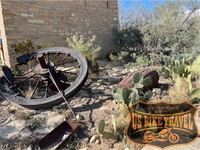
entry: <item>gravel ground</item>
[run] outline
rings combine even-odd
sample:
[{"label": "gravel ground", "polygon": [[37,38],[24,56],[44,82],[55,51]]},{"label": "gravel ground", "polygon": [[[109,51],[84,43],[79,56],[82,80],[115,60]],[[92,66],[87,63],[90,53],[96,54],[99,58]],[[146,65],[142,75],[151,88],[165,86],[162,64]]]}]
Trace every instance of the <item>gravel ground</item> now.
[{"label": "gravel ground", "polygon": [[[112,91],[125,75],[130,72],[133,72],[137,69],[128,69],[122,66],[115,66],[114,64],[110,64],[104,61],[99,61],[101,72],[97,75],[89,78],[86,83],[84,87],[73,97],[69,101],[73,109],[77,116],[77,118],[80,122],[80,126],[81,130],[61,149],[65,149],[96,150],[110,149],[113,150],[141,150],[158,150],[154,147],[137,145],[132,143],[114,139],[104,140],[98,132],[98,125],[100,120],[105,120],[106,124],[110,124],[113,117],[119,117],[119,106],[112,96]],[[65,103],[47,110],[30,110],[11,103],[0,96],[0,149],[5,150],[14,150],[19,149],[38,150],[37,142],[57,126],[63,122],[65,118],[67,113]],[[198,150],[200,146],[200,142],[199,137],[196,142],[189,145],[180,146],[176,146],[165,149],[168,150],[176,150],[181,148],[183,150]],[[167,95],[159,88],[156,89],[154,89],[154,93],[164,97]],[[168,83],[169,81],[161,78],[161,83]]]}]

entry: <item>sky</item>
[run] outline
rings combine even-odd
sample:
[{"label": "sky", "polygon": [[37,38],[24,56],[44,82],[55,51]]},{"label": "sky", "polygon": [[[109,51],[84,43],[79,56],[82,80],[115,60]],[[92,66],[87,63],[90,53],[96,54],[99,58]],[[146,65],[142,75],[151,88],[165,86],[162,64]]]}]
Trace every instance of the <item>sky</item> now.
[{"label": "sky", "polygon": [[[128,17],[131,12],[130,10],[133,9],[133,5],[134,7],[135,8],[140,8],[142,5],[145,9],[150,10],[148,9],[153,9],[156,3],[157,4],[163,4],[168,0],[118,0],[119,2],[119,7],[120,11],[119,9],[120,16],[124,18]],[[196,17],[196,15],[200,16],[200,9],[196,11],[193,15],[193,16],[195,15]],[[177,1],[175,0],[169,0],[172,1]],[[187,9],[185,13],[187,14]],[[197,0],[199,1],[200,1],[200,0]],[[189,14],[189,11],[188,12]]]},{"label": "sky", "polygon": [[143,5],[145,9],[152,9],[154,6],[155,2],[159,4],[161,4],[165,2],[167,0],[119,0],[119,4],[120,6],[119,8],[121,9],[120,12],[123,12],[124,15],[128,15],[130,12],[131,6],[133,6],[133,3],[135,7],[141,7],[139,6]]}]

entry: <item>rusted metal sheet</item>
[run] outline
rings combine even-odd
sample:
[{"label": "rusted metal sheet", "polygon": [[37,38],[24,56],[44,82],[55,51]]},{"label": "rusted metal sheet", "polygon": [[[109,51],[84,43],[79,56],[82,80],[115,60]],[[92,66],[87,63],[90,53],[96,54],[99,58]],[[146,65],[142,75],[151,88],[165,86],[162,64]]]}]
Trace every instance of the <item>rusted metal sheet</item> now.
[{"label": "rusted metal sheet", "polygon": [[78,128],[78,123],[75,121],[64,121],[58,126],[54,129],[48,134],[44,137],[38,142],[38,145],[41,150],[48,149],[58,150],[59,149],[67,142],[72,135],[72,134],[76,132]]},{"label": "rusted metal sheet", "polygon": [[150,89],[154,88],[158,86],[159,76],[158,72],[156,70],[148,68],[149,69],[144,69],[137,71],[134,73],[129,73],[117,86],[120,88],[126,88],[124,87],[132,88],[134,86],[133,79],[134,74],[139,73],[141,73],[142,74],[144,78],[149,77],[152,79],[152,84],[150,86],[146,87],[144,87],[144,89],[146,88]]}]

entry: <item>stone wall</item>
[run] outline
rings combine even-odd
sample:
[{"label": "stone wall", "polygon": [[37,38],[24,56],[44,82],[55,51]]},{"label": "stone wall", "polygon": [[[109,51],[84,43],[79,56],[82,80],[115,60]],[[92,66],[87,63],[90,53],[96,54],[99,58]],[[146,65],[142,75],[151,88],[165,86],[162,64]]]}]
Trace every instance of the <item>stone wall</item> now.
[{"label": "stone wall", "polygon": [[69,1],[44,1],[40,0],[38,1],[2,1],[2,7],[3,17],[8,46],[21,40],[31,39],[35,43],[40,45],[43,44],[53,46],[66,46],[66,38],[76,33],[84,35],[90,37],[95,34],[97,38],[97,43],[104,48],[101,53],[101,57],[103,57],[111,51],[115,50],[116,46],[115,39],[115,32],[118,27],[118,5],[117,0],[113,0],[93,1],[89,0]]}]

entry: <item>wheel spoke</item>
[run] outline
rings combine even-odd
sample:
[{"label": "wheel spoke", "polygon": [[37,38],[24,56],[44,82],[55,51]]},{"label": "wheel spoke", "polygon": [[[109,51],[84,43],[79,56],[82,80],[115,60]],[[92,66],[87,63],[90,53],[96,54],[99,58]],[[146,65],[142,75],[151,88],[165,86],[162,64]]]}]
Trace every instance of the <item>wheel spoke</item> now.
[{"label": "wheel spoke", "polygon": [[31,92],[30,99],[31,99],[35,92],[42,77],[39,77],[36,83],[32,93]]},{"label": "wheel spoke", "polygon": [[[25,77],[18,76],[16,77],[15,78],[15,79],[20,80],[20,79],[24,79]],[[33,78],[39,78],[37,77],[30,77]],[[27,78],[29,78],[28,76]]]},{"label": "wheel spoke", "polygon": [[19,88],[17,88],[18,91],[23,95],[24,95],[24,91]]},{"label": "wheel spoke", "polygon": [[43,98],[46,98],[47,96],[48,88],[48,84],[50,83],[47,82],[44,95]]},{"label": "wheel spoke", "polygon": [[13,88],[17,86],[18,86],[18,85],[23,83],[29,79],[34,77],[36,74],[33,75],[29,77],[28,77],[22,81],[18,83],[13,85],[13,86],[10,87]]},{"label": "wheel spoke", "polygon": [[63,63],[68,56],[67,54],[55,67],[55,69],[61,65],[62,63],[63,65]]},{"label": "wheel spoke", "polygon": [[31,70],[26,73],[25,74],[16,76],[17,77],[25,76],[34,71],[33,70],[32,68]]},{"label": "wheel spoke", "polygon": [[48,52],[46,57],[47,61],[48,65],[50,61],[49,60],[49,54]]},{"label": "wheel spoke", "polygon": [[56,55],[49,61],[51,62],[61,53],[56,53]]},{"label": "wheel spoke", "polygon": [[72,67],[61,70],[62,71],[64,72],[72,70],[81,66],[79,65]]},{"label": "wheel spoke", "polygon": [[76,60],[77,59],[71,59],[73,60],[64,61],[66,62],[61,62],[55,66],[55,70],[56,69],[61,65],[65,65],[64,64],[72,62]]},{"label": "wheel spoke", "polygon": [[78,74],[71,72],[63,71],[63,73],[75,76],[79,75]]}]

